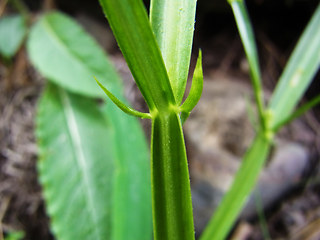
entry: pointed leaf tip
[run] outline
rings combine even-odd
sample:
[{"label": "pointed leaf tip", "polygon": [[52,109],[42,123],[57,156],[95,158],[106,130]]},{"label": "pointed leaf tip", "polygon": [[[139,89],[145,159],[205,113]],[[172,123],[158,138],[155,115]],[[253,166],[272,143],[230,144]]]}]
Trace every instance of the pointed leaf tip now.
[{"label": "pointed leaf tip", "polygon": [[119,99],[108,90],[98,81],[96,77],[94,77],[97,83],[100,87],[106,94],[116,106],[117,106],[124,112],[130,115],[137,117],[151,119],[151,115],[148,113],[143,113],[136,110],[135,110],[119,100]]},{"label": "pointed leaf tip", "polygon": [[202,52],[200,49],[199,52],[197,63],[193,75],[191,88],[188,96],[180,108],[181,108],[182,116],[184,116],[183,123],[189,115],[192,110],[196,105],[200,99],[202,93],[203,87],[203,80],[202,59]]}]

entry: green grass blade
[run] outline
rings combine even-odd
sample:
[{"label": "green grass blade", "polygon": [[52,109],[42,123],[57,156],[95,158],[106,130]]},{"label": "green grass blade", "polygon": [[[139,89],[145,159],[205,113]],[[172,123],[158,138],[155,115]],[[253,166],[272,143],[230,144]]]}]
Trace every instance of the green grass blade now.
[{"label": "green grass blade", "polygon": [[38,106],[36,136],[40,151],[39,156],[38,169],[41,183],[43,187],[47,211],[51,219],[51,228],[57,239],[62,240],[85,240],[89,239],[102,240],[110,239],[111,234],[112,184],[114,164],[112,133],[107,127],[108,123],[98,107],[96,101],[82,96],[70,94],[61,88],[49,85],[46,89],[41,98]]},{"label": "green grass blade", "polygon": [[260,133],[256,137],[250,148],[247,152],[239,169],[234,179],[231,187],[222,200],[205,230],[200,239],[203,240],[224,240],[228,234],[242,209],[246,201],[256,182],[260,172],[268,156],[271,144],[270,141],[265,138],[264,134]]},{"label": "green grass blade", "polygon": [[271,127],[274,127],[285,120],[291,114],[307,88],[311,82],[313,77],[319,69],[320,61],[320,3],[298,42],[281,76],[274,93],[270,101],[269,107],[273,116],[271,120]]},{"label": "green grass blade", "polygon": [[177,104],[181,103],[184,93],[188,76],[188,75],[193,37],[196,6],[196,0],[152,0],[150,7],[150,18],[152,29],[158,42],[166,67],[174,94]]},{"label": "green grass blade", "polygon": [[93,38],[89,35],[73,20],[69,17],[59,12],[54,12],[42,16],[35,24],[32,28],[28,39],[27,46],[28,54],[33,64],[44,76],[60,86],[75,93],[95,97],[103,97],[105,96],[96,83],[93,76],[96,76],[103,85],[113,92],[121,87],[120,80],[112,65],[106,55]]},{"label": "green grass blade", "polygon": [[180,108],[181,108],[181,120],[183,124],[184,122],[189,115],[192,110],[196,105],[200,99],[202,93],[203,87],[203,81],[202,60],[202,54],[200,50],[196,66],[194,72],[192,81],[192,85],[188,96]]},{"label": "green grass blade", "polygon": [[276,132],[283,126],[288,124],[295,119],[301,116],[306,112],[315,106],[319,104],[320,104],[320,95],[318,95],[318,96],[314,98],[300,107],[286,119],[285,119],[276,126],[275,126],[274,130],[275,128],[274,132]]},{"label": "green grass blade", "polygon": [[179,115],[173,112],[165,115],[159,114],[153,119],[153,123],[151,144],[152,158],[151,164],[152,176],[152,187],[154,235],[155,240],[194,240],[194,232],[190,185],[188,168],[184,140]]},{"label": "green grass blade", "polygon": [[243,0],[228,0],[232,8],[237,25],[240,35],[244,48],[246,54],[250,69],[250,74],[255,96],[259,114],[259,118],[261,127],[265,127],[264,118],[264,112],[263,95],[260,70],[258,57],[256,45],[254,35],[249,17],[247,11],[245,4]]},{"label": "green grass blade", "polygon": [[112,29],[118,43],[138,86],[148,105],[151,112],[156,109],[160,110],[161,109],[166,110],[170,104],[175,105],[175,101],[167,73],[161,54],[149,22],[146,10],[141,0],[100,0],[101,5]]}]

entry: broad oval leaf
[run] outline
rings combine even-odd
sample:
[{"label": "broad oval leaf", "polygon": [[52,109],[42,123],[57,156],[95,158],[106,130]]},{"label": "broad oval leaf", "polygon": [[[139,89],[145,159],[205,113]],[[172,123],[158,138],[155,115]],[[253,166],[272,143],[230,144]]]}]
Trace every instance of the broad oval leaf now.
[{"label": "broad oval leaf", "polygon": [[151,183],[149,158],[149,153],[144,134],[136,118],[123,113],[115,104],[111,103],[103,106],[103,111],[110,120],[115,133],[116,156],[115,161],[114,186],[112,196],[113,200],[112,219],[112,240],[148,240],[152,239],[152,219],[151,196]]},{"label": "broad oval leaf", "polygon": [[59,85],[73,92],[95,97],[104,95],[97,85],[94,76],[105,86],[111,91],[115,89],[119,88],[118,76],[103,51],[92,37],[85,32],[76,22],[62,13],[54,12],[41,17],[31,30],[27,45],[29,56],[32,62],[44,76]]},{"label": "broad oval leaf", "polygon": [[1,18],[0,21],[0,54],[7,58],[13,57],[20,47],[27,32],[27,27],[25,21],[25,19],[20,15],[12,15],[10,16],[6,16]]},{"label": "broad oval leaf", "polygon": [[[103,126],[113,132],[112,136],[108,136],[109,141],[112,142],[112,147],[107,145],[100,146],[99,138],[93,138],[88,146],[98,152],[102,149],[106,148],[114,152],[113,158],[114,168],[110,175],[106,170],[104,177],[106,181],[112,181],[113,188],[105,203],[112,202],[112,214],[106,221],[104,227],[109,231],[104,239],[111,239],[123,240],[150,239],[152,230],[151,217],[151,186],[149,174],[148,152],[143,132],[136,119],[125,115],[109,102],[103,112],[104,117],[108,119],[110,124]],[[121,93],[122,89],[119,79],[102,50],[76,23],[69,18],[59,13],[52,13],[42,17],[32,30],[32,37],[29,41],[28,48],[31,59],[35,65],[40,64],[38,68],[43,75],[52,81],[69,90],[91,96],[104,96],[103,92],[93,78],[95,76],[115,95],[124,102],[124,98]],[[68,197],[73,198],[72,194],[59,201],[60,195],[55,195],[47,204],[49,211],[55,204],[54,198],[59,202],[64,201],[68,202]],[[51,39],[49,26],[56,31],[57,39]],[[95,167],[103,170],[103,165],[96,163],[89,171],[96,171]],[[78,216],[77,221],[82,222],[86,220],[86,216]],[[91,124],[87,124],[86,128],[96,128],[94,120]],[[59,152],[59,148],[48,144],[47,147],[52,148]],[[45,190],[50,192],[51,185],[44,185]],[[105,151],[106,159],[110,156],[109,151]],[[53,118],[45,124],[51,126]],[[82,237],[73,239],[95,239]],[[84,109],[84,113],[89,114],[88,110]],[[59,103],[49,103],[55,106]],[[63,187],[63,181],[58,183]],[[45,45],[48,49],[41,49]],[[66,212],[69,208],[65,204]],[[79,106],[79,112],[83,106]],[[47,169],[50,166],[42,166]],[[49,77],[54,76],[54,80]],[[64,25],[72,28],[63,27]]]},{"label": "broad oval leaf", "polygon": [[38,165],[40,180],[43,187],[47,210],[51,219],[52,229],[58,240],[85,240],[89,239],[102,240],[110,239],[111,233],[111,215],[112,201],[111,196],[112,192],[114,161],[112,136],[107,127],[108,123],[95,102],[82,96],[71,94],[62,89],[49,84],[41,98],[38,107],[36,135],[40,152],[40,158]]}]

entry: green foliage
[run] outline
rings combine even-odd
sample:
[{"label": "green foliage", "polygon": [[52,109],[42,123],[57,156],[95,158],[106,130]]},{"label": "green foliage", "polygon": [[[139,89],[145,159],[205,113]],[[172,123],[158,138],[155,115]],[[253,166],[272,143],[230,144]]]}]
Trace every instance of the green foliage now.
[{"label": "green foliage", "polygon": [[269,109],[263,110],[262,103],[261,82],[258,64],[258,59],[255,52],[256,47],[253,37],[251,24],[249,20],[246,8],[242,0],[229,0],[234,14],[247,56],[251,71],[251,75],[257,103],[261,120],[257,135],[248,151],[244,157],[240,168],[234,179],[232,186],[224,197],[200,239],[203,240],[221,240],[225,239],[242,209],[248,196],[252,190],[267,157],[275,134],[281,127],[302,114],[316,104],[320,103],[320,95],[297,110],[292,115],[291,113],[301,98],[306,88],[310,83],[314,75],[319,68],[320,62],[320,5],[319,5],[305,30],[294,51],[281,77],[269,104]]},{"label": "green foliage", "polygon": [[191,88],[188,96],[180,108],[181,110],[181,120],[182,124],[183,124],[190,114],[192,110],[196,105],[200,99],[202,93],[203,87],[203,81],[202,60],[202,53],[200,50],[193,76]]},{"label": "green foliage", "polygon": [[154,239],[160,240],[165,239],[179,239],[190,240],[194,239],[194,233],[192,209],[188,168],[185,146],[181,124],[178,114],[173,112],[168,114],[160,114],[152,120],[152,143],[151,147],[152,155],[151,165],[152,171],[153,205],[154,217],[153,215],[154,227]]},{"label": "green foliage", "polygon": [[218,208],[215,212],[207,227],[201,236],[201,240],[221,240],[226,239],[226,237],[233,225],[235,220],[238,216],[246,202],[248,196],[255,185],[256,181],[263,166],[270,150],[271,144],[270,140],[266,139],[263,133],[258,133],[251,146],[242,160],[243,162],[234,179],[231,187],[228,192],[224,197]]},{"label": "green foliage", "polygon": [[196,0],[186,1],[174,1],[152,0],[150,8],[150,20],[152,28],[156,38],[164,60],[169,78],[176,102],[180,104],[184,95],[188,75],[191,53],[193,37],[196,5]]},{"label": "green foliage", "polygon": [[114,132],[115,156],[114,182],[112,196],[113,201],[112,216],[112,239],[119,240],[150,240],[152,236],[151,192],[149,154],[148,147],[146,143],[144,134],[139,123],[134,117],[126,115],[114,105],[110,103],[103,106],[103,111],[110,120],[111,125]]},{"label": "green foliage", "polygon": [[29,57],[35,66],[44,76],[60,86],[75,93],[95,97],[100,96],[103,94],[97,86],[93,76],[97,77],[102,83],[112,90],[118,90],[120,86],[119,78],[105,54],[94,40],[77,24],[72,19],[61,13],[56,12],[43,15],[32,28],[30,34],[27,44]]},{"label": "green foliage", "polygon": [[[179,22],[181,30],[177,35],[181,38],[175,38],[171,34],[170,41],[160,36],[161,30],[151,28],[146,12],[141,1],[129,0],[100,0],[101,4],[118,43],[139,88],[149,107],[152,124],[151,149],[151,169],[153,210],[154,238],[159,240],[166,239],[194,239],[194,231],[189,177],[185,147],[179,114],[182,110],[179,106],[181,100],[179,96],[183,96],[185,80],[181,83],[181,77],[186,74],[182,72],[179,77],[170,72],[170,82],[166,67],[183,64],[186,59],[180,59],[186,56],[189,64],[190,54],[189,44],[185,50],[178,44],[188,43],[193,34],[193,29],[185,29],[187,33],[182,33],[183,28],[189,25],[190,19],[183,19],[195,15],[195,3],[184,6],[194,7],[186,9]],[[169,1],[160,7],[161,2],[155,3],[151,1],[151,6],[158,10],[158,14],[153,20],[152,26],[163,28],[172,25],[173,30],[177,25],[176,18],[163,22],[161,16],[178,13],[173,7],[171,12],[165,11],[171,8]],[[191,92],[198,95],[190,98],[184,108],[189,113],[201,95],[203,79],[200,60],[196,72],[196,90]],[[177,53],[174,59],[172,56],[166,59],[166,66],[163,60],[156,40],[152,30],[158,33],[158,42],[160,37],[167,44],[161,51],[172,49]],[[138,115],[124,107],[119,101],[114,99],[110,91],[102,87],[108,96],[124,111],[134,115]],[[172,7],[182,5],[177,1],[171,1]],[[179,71],[188,71],[188,66],[183,66],[184,70],[178,69]],[[178,81],[175,88],[171,88],[174,81]]]},{"label": "green foliage", "polygon": [[27,28],[25,20],[21,15],[13,15],[9,16],[5,16],[0,18],[0,55],[4,56],[6,58],[12,58],[16,53],[20,47],[25,37],[27,32]]},{"label": "green foliage", "polygon": [[290,116],[312,80],[319,68],[320,62],[320,4],[319,4],[313,16],[298,42],[279,80],[279,82],[270,101],[269,107],[271,115],[270,126],[274,127]]},{"label": "green foliage", "polygon": [[19,231],[15,232],[12,232],[8,233],[6,237],[5,236],[4,240],[19,240],[23,239],[24,235],[24,233]]},{"label": "green foliage", "polygon": [[123,111],[124,112],[130,115],[143,118],[151,118],[151,115],[148,113],[143,113],[135,110],[128,106],[124,103],[122,102],[116,97],[108,90],[96,79],[97,82],[100,87],[113,102],[113,103],[117,105],[117,107]]},{"label": "green foliage", "polygon": [[[27,44],[28,53],[33,64],[49,81],[39,101],[37,117],[36,133],[39,146],[39,177],[44,189],[44,195],[54,234],[58,240],[86,239],[105,240],[148,240],[152,238],[151,209],[151,195],[152,200],[154,240],[194,240],[194,234],[189,175],[182,125],[200,98],[203,86],[202,59],[200,50],[189,95],[181,106],[188,74],[193,35],[196,0],[187,1],[173,0],[169,1],[151,0],[150,20],[141,0],[100,0],[101,5],[137,84],[149,108],[150,113],[141,113],[131,108],[123,96],[120,79],[104,53],[98,45],[82,28],[66,15],[56,12],[43,15],[32,27]],[[295,107],[310,83],[320,64],[320,4],[293,53],[267,108],[264,105],[260,70],[254,36],[244,0],[229,0],[234,14],[250,67],[250,71],[259,117],[256,137],[248,150],[232,185],[202,236],[202,240],[224,240],[241,210],[257,179],[271,148],[274,135],[278,129],[320,102],[320,95],[294,112]],[[26,34],[25,20],[20,16],[0,18],[0,53],[6,58],[12,57],[18,50]],[[132,116],[124,115],[121,110],[134,116],[152,119],[151,152],[151,177],[146,140],[139,124]],[[116,105],[99,103],[94,99],[103,96],[103,91]],[[12,235],[10,239],[18,239],[22,235]],[[102,90],[96,84],[94,76]]]},{"label": "green foliage", "polygon": [[[60,13],[51,13],[40,18],[31,30],[31,34],[28,40],[28,50],[32,61],[42,74],[55,84],[49,84],[40,100],[37,118],[37,137],[39,144],[41,161],[38,163],[40,179],[44,187],[45,199],[53,230],[59,240],[78,239],[117,239],[121,240],[150,239],[152,233],[150,181],[150,168],[148,162],[148,151],[143,132],[136,119],[129,116],[119,115],[120,111],[111,104],[103,104],[100,108],[96,101],[86,96],[99,96],[104,93],[96,86],[93,76],[99,76],[113,91],[122,102],[127,103],[122,94],[122,87],[118,76],[115,72],[102,50],[75,22],[68,17]],[[38,46],[45,46],[45,50]]]},{"label": "green foliage", "polygon": [[105,126],[109,125],[104,116],[99,109],[95,101],[78,95],[71,94],[49,83],[39,103],[37,117],[37,128],[36,132],[38,144],[40,151],[40,159],[38,163],[38,168],[46,202],[47,210],[51,218],[52,229],[58,239],[110,239],[112,200],[111,196],[113,183],[114,165],[112,132]]},{"label": "green foliage", "polygon": [[257,104],[259,116],[259,122],[260,126],[258,127],[266,128],[264,120],[264,112],[263,95],[261,79],[261,74],[260,70],[258,56],[255,41],[254,35],[246,7],[243,1],[236,1],[228,0],[232,8],[239,31],[239,32],[244,48],[249,65],[250,69],[250,73],[252,85],[254,90],[255,98]]},{"label": "green foliage", "polygon": [[151,115],[155,110],[161,110],[166,111],[169,105],[175,105],[175,101],[167,73],[160,51],[153,33],[150,26],[146,10],[143,5],[142,1],[130,0],[100,0],[100,3],[108,20],[116,39],[125,58],[136,82],[149,107]]}]

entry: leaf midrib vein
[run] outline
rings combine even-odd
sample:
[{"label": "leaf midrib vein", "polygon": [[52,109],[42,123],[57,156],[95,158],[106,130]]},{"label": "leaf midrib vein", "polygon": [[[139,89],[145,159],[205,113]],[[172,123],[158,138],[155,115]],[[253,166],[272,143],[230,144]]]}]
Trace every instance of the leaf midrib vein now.
[{"label": "leaf midrib vein", "polygon": [[99,228],[99,223],[97,215],[97,209],[95,208],[94,201],[93,193],[91,189],[93,185],[90,179],[90,173],[87,171],[89,168],[86,162],[85,154],[83,150],[83,145],[81,140],[81,136],[78,125],[76,121],[75,114],[72,108],[70,100],[66,92],[62,89],[60,89],[59,92],[64,108],[64,112],[67,125],[71,139],[74,151],[75,158],[83,177],[82,182],[85,186],[86,196],[89,209],[89,214],[93,221],[95,226],[94,230],[97,240],[101,239],[98,228]]}]

